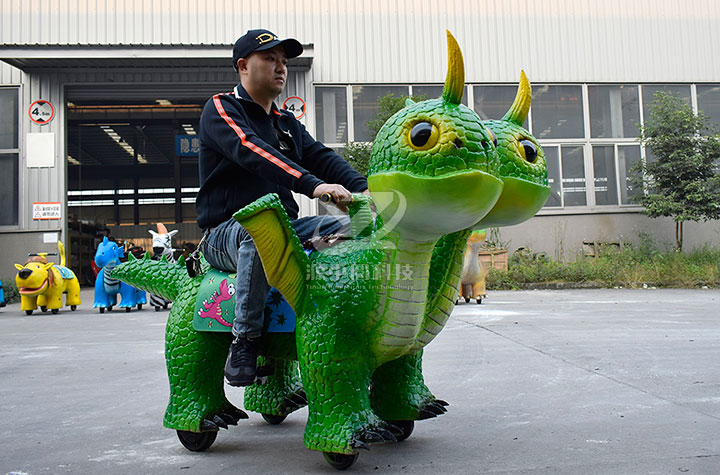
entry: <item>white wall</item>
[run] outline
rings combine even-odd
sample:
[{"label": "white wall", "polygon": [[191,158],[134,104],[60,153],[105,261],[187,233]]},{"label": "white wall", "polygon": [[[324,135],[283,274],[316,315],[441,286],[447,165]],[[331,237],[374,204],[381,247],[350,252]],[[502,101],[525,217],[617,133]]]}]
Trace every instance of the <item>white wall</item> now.
[{"label": "white wall", "polygon": [[296,36],[302,43],[315,43],[314,78],[316,82],[443,82],[446,58],[445,29],[453,31],[465,53],[468,82],[515,82],[520,68],[525,68],[533,82],[645,82],[690,82],[717,81],[720,76],[720,61],[710,51],[720,43],[720,9],[716,0],[399,0],[395,1],[369,0],[361,2],[328,0],[211,0],[200,2],[185,0],[3,0],[0,12],[0,44],[230,44],[249,28],[267,27],[280,36]]}]

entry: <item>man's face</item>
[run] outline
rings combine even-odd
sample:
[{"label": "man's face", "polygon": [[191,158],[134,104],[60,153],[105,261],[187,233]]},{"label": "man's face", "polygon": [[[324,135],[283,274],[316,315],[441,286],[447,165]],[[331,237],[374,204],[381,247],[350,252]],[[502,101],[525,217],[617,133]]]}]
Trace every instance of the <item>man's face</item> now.
[{"label": "man's face", "polygon": [[265,51],[254,52],[246,58],[239,60],[238,67],[244,87],[249,91],[251,90],[259,92],[264,95],[276,97],[281,93],[285,85],[287,77],[287,59],[284,50],[281,45]]}]

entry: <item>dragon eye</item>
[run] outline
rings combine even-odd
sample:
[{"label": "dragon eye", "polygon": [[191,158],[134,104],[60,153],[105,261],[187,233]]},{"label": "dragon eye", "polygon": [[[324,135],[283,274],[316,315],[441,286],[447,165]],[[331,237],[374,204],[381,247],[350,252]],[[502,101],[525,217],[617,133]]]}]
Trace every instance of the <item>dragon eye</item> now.
[{"label": "dragon eye", "polygon": [[436,127],[429,122],[419,122],[410,129],[409,138],[411,143],[416,149],[425,150],[429,149],[437,143],[438,137],[438,131]]},{"label": "dragon eye", "polygon": [[492,129],[486,127],[486,130],[492,139],[493,144],[496,148],[498,144],[497,136]]},{"label": "dragon eye", "polygon": [[520,141],[520,152],[524,157],[526,161],[530,163],[534,163],[537,158],[537,148],[535,144],[529,140],[525,139]]}]

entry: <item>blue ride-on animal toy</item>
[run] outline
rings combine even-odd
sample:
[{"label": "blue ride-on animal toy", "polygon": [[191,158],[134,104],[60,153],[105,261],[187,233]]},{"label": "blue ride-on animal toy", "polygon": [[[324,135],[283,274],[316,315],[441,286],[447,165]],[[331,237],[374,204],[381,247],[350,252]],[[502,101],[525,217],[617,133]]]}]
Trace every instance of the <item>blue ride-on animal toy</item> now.
[{"label": "blue ride-on animal toy", "polygon": [[118,307],[126,309],[126,312],[130,312],[132,307],[137,306],[138,310],[142,309],[142,305],[146,303],[146,296],[145,292],[129,285],[117,279],[111,277],[112,270],[121,262],[120,259],[124,257],[124,249],[114,242],[105,237],[99,245],[94,259],[96,264],[100,269],[96,278],[94,303],[93,307],[99,309],[100,313],[104,313],[105,309],[111,310],[116,304],[117,297],[118,292],[122,298]]}]

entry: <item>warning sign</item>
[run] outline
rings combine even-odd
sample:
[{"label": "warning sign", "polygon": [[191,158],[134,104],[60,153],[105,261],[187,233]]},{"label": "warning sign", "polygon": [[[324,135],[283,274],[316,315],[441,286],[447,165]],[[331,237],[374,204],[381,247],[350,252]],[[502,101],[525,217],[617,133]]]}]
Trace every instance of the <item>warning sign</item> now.
[{"label": "warning sign", "polygon": [[306,105],[304,101],[300,97],[294,96],[290,96],[284,101],[283,105],[283,109],[293,113],[296,119],[299,119],[305,115],[306,109]]},{"label": "warning sign", "polygon": [[33,202],[32,214],[33,220],[61,220],[61,202]]},{"label": "warning sign", "polygon": [[53,118],[55,113],[54,108],[50,102],[45,100],[37,100],[31,104],[28,110],[28,114],[31,120],[35,123],[40,125],[44,125],[50,122]]}]

